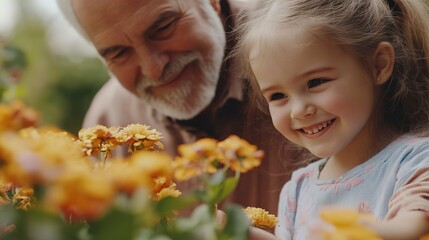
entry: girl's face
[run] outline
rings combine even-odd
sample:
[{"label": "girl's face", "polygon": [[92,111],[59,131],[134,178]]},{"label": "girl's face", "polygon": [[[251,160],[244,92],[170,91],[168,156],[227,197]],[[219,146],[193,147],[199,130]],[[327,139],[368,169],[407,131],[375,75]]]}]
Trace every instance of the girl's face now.
[{"label": "girl's face", "polygon": [[306,148],[315,155],[319,157],[332,157],[349,156],[366,146],[370,147],[371,133],[369,126],[374,106],[374,84],[366,70],[355,57],[328,39],[315,36],[304,30],[294,29],[286,34],[277,34],[273,30],[271,34],[265,34],[259,47],[253,48],[250,54],[250,64],[264,97],[267,101],[274,125],[278,131],[291,141]]}]

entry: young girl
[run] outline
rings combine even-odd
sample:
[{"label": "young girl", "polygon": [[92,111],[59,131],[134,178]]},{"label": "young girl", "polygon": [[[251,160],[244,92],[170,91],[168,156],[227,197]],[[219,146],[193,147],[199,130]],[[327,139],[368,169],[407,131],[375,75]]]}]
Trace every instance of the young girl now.
[{"label": "young girl", "polygon": [[428,18],[423,0],[260,0],[254,9],[250,11],[238,30],[240,38],[236,52],[248,77],[267,103],[274,125],[287,139],[307,149],[321,159],[295,171],[292,178],[283,188],[278,211],[279,223],[275,232],[280,239],[307,239],[309,228],[318,217],[319,211],[326,206],[338,206],[352,208],[363,213],[370,213],[380,221],[376,224],[366,223],[383,239],[417,239],[429,231],[429,222],[425,217],[429,209],[429,83],[429,41]]}]

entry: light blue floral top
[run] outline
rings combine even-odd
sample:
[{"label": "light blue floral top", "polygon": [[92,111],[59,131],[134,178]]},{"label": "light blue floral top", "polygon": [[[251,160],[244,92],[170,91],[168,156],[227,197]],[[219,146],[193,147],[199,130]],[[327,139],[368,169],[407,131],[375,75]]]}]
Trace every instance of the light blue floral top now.
[{"label": "light blue floral top", "polygon": [[[401,201],[401,208],[405,207],[409,210],[429,210],[429,200],[423,197],[429,195],[429,138],[419,138],[407,136],[401,136],[372,158],[347,172],[336,180],[318,180],[320,166],[325,163],[327,159],[322,159],[294,172],[290,181],[283,187],[280,197],[278,214],[279,222],[275,232],[278,237],[285,240],[293,239],[300,240],[305,239],[308,232],[308,227],[318,220],[319,209],[329,206],[342,206],[355,209],[361,212],[370,213],[378,219],[383,220],[396,206],[388,205],[392,197],[398,198],[405,194],[407,198],[414,197],[413,201]],[[403,194],[405,185],[410,185],[415,191],[409,189]],[[402,206],[404,202],[411,206]],[[424,175],[423,179],[418,177]],[[414,184],[417,178],[418,183]]]}]

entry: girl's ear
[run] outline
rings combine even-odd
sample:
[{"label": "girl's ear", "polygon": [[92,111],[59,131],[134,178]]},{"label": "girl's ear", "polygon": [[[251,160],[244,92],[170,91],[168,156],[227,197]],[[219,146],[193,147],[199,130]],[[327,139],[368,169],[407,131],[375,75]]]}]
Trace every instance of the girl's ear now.
[{"label": "girl's ear", "polygon": [[375,54],[374,65],[376,72],[375,71],[376,77],[376,83],[377,85],[381,85],[388,81],[391,77],[393,70],[395,59],[393,46],[390,43],[386,42],[380,42],[377,47]]},{"label": "girl's ear", "polygon": [[221,13],[220,1],[218,0],[210,0],[212,6],[219,16]]}]

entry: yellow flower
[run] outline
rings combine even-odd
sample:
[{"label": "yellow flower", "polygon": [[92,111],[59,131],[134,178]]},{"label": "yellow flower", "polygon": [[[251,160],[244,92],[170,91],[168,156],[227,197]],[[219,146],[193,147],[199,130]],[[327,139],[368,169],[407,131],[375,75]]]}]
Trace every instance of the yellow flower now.
[{"label": "yellow flower", "polygon": [[273,228],[277,225],[278,220],[276,216],[261,208],[249,207],[248,207],[243,210],[246,215],[248,216],[251,221],[252,225],[262,228]]},{"label": "yellow flower", "polygon": [[103,175],[84,168],[74,168],[64,173],[58,181],[47,189],[48,191],[46,196],[43,202],[45,207],[56,212],[62,212],[67,220],[80,220],[85,219],[87,220],[96,219],[102,216],[109,208],[113,201],[115,192],[111,183],[105,179]]},{"label": "yellow flower", "polygon": [[150,127],[146,125],[138,124],[130,124],[117,133],[116,138],[119,143],[128,144],[128,152],[134,152],[138,150],[160,150],[164,149],[164,145],[160,142],[161,138],[161,133],[154,129],[150,129]]},{"label": "yellow flower", "polygon": [[235,135],[232,135],[223,141],[218,143],[218,146],[223,154],[223,157],[220,161],[227,166],[234,170],[237,170],[243,173],[248,171],[260,165],[262,159],[264,155],[263,150],[258,150],[256,146],[251,144]]},{"label": "yellow flower", "polygon": [[153,190],[153,197],[155,200],[159,200],[168,196],[175,197],[177,197],[181,195],[180,191],[176,189],[176,184],[169,179],[165,177],[159,177],[155,179],[154,178],[155,184],[155,186]]},{"label": "yellow flower", "polygon": [[150,179],[149,184],[149,189],[152,193],[156,187],[155,179],[162,177],[164,177],[167,179],[171,179],[173,175],[172,158],[168,154],[157,152],[139,151],[130,156],[129,160],[128,160],[131,168],[134,168],[139,171],[141,176],[146,176]]},{"label": "yellow flower", "polygon": [[205,138],[197,141],[197,142],[190,144],[185,144],[179,145],[178,150],[180,156],[177,157],[174,162],[175,178],[180,181],[184,181],[201,174],[205,172],[210,173],[216,172],[215,161],[219,159],[219,153],[217,149],[217,142],[215,139]]},{"label": "yellow flower", "polygon": [[13,200],[17,202],[17,208],[27,210],[33,205],[35,200],[33,196],[34,195],[34,191],[33,188],[27,187],[22,187],[24,188],[20,188],[13,197]]},{"label": "yellow flower", "polygon": [[6,199],[2,196],[0,194],[0,206],[10,203],[10,201]]},{"label": "yellow flower", "polygon": [[39,116],[37,112],[31,108],[27,107],[23,102],[19,101],[14,101],[9,104],[0,104],[0,132],[5,131],[16,131],[20,129],[36,125],[39,120]]},{"label": "yellow flower", "polygon": [[326,208],[320,212],[320,217],[325,221],[329,223],[334,226],[334,231],[326,231],[322,233],[323,239],[328,240],[344,239],[351,240],[359,240],[363,239],[368,240],[380,240],[380,238],[371,230],[361,223],[361,221],[376,221],[371,215],[367,214],[362,214],[356,211],[350,209],[334,208]]},{"label": "yellow flower", "polygon": [[5,180],[19,186],[32,186],[35,184],[45,184],[53,181],[65,171],[69,166],[76,165],[81,165],[90,169],[91,165],[90,160],[82,157],[80,146],[76,144],[73,139],[68,136],[59,133],[49,132],[38,132],[36,131],[31,134],[23,136],[10,133],[0,134],[0,158],[3,163],[1,170],[3,176]]},{"label": "yellow flower", "polygon": [[129,195],[131,195],[137,190],[141,188],[148,188],[151,186],[150,181],[151,181],[150,177],[145,174],[144,170],[134,167],[125,159],[120,159],[114,158],[107,164],[98,170],[104,175],[106,180],[109,180],[118,192],[123,192]]},{"label": "yellow flower", "polygon": [[105,126],[100,125],[96,125],[96,126],[88,128],[84,128],[79,131],[78,136],[84,152],[88,156],[95,156],[101,152],[104,153],[104,159],[112,157],[111,151],[115,148],[118,144],[116,137],[116,135],[119,130],[120,129],[116,127],[112,127],[108,128]]}]

